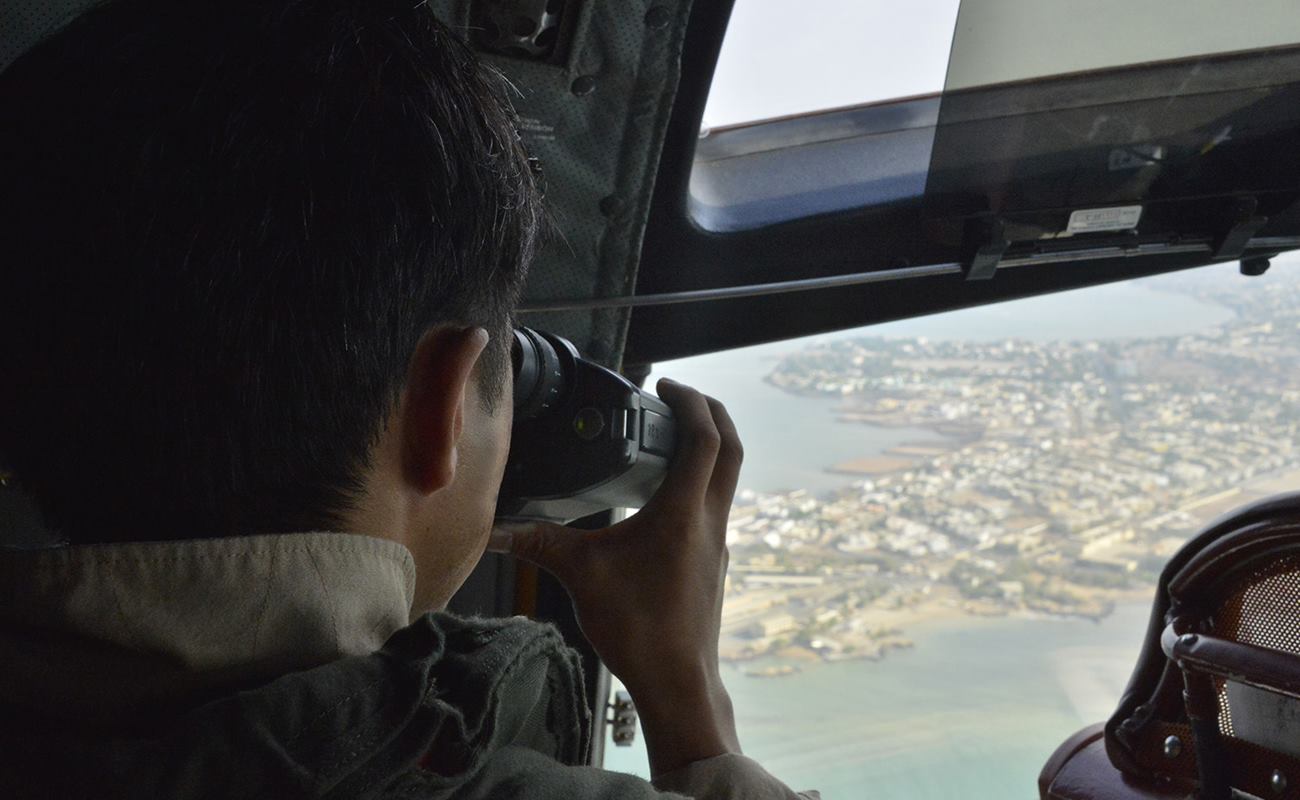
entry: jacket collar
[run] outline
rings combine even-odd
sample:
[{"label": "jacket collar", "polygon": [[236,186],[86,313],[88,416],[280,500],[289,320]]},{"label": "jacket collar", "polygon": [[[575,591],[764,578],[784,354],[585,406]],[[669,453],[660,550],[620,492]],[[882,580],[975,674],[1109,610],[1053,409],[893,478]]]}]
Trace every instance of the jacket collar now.
[{"label": "jacket collar", "polygon": [[579,660],[553,627],[520,618],[481,621],[432,612],[406,625],[415,574],[410,554],[394,542],[336,534],[299,534],[245,539],[76,547],[35,552],[0,552],[0,715],[7,723],[0,727],[0,797],[362,797],[399,780],[414,781],[429,798],[493,795],[490,786],[519,788],[538,762],[516,754],[525,748],[570,765],[584,762],[590,747],[591,725]]},{"label": "jacket collar", "polygon": [[127,707],[187,705],[211,693],[260,684],[283,674],[378,650],[393,633],[408,624],[416,571],[411,554],[399,543],[373,537],[335,533],[305,533],[201,540],[72,546],[0,553],[0,663],[7,676],[0,684],[0,701],[53,712],[63,707],[81,719],[88,712],[113,716]]}]

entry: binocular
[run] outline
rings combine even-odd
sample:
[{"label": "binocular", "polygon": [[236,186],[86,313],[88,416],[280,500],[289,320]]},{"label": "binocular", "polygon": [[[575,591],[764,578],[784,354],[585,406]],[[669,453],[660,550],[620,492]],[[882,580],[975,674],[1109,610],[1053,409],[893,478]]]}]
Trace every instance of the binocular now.
[{"label": "binocular", "polygon": [[676,436],[673,415],[668,405],[611,370],[582,357],[576,347],[562,336],[520,327],[514,333],[512,360],[514,379],[514,417],[511,446],[497,507],[497,518],[546,520],[563,523],[613,508],[637,508],[645,504],[661,484],[674,451]]}]

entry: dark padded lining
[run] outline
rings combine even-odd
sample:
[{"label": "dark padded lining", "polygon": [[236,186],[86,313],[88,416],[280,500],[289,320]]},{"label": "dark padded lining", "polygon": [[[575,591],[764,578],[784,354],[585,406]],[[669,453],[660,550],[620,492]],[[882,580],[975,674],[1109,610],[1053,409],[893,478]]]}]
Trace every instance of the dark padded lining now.
[{"label": "dark padded lining", "polygon": [[19,57],[41,41],[59,31],[81,13],[105,0],[5,0],[0,5],[0,73]]},{"label": "dark padded lining", "polygon": [[[556,65],[504,56],[485,55],[486,60],[506,75],[519,92],[515,100],[525,143],[532,156],[540,159],[548,206],[558,233],[536,260],[525,294],[525,302],[560,298],[628,295],[634,290],[641,244],[664,139],[680,75],[681,52],[692,0],[632,0],[615,3],[587,0],[579,4],[568,61]],[[619,364],[630,314],[626,308],[588,312],[529,314],[524,322],[568,337],[591,357],[610,365]],[[471,3],[466,0],[442,0],[430,4],[443,20],[468,35]],[[572,87],[580,77],[595,88],[577,95]]]}]

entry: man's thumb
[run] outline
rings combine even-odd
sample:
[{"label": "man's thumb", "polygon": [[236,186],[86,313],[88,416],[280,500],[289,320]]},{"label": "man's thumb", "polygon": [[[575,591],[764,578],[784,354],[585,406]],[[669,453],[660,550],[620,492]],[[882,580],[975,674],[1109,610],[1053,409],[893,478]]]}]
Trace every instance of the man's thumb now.
[{"label": "man's thumb", "polygon": [[487,551],[508,554],[547,570],[562,580],[573,565],[575,553],[583,532],[554,524],[542,522],[522,522],[518,523],[499,523],[492,528],[487,547]]}]

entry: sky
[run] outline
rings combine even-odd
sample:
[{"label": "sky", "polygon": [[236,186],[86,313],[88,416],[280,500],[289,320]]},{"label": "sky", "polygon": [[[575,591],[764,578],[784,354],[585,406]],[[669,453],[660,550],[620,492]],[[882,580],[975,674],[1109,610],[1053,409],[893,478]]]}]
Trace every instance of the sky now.
[{"label": "sky", "polygon": [[943,86],[959,0],[808,0],[794,5],[785,0],[736,0],[704,116],[705,126],[719,126],[796,113],[940,91]]}]

